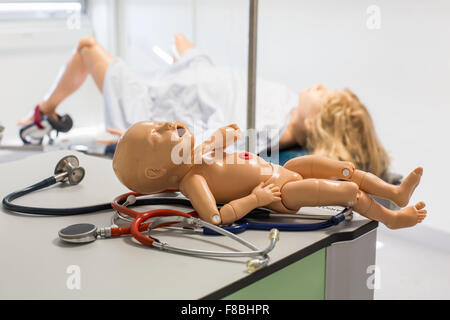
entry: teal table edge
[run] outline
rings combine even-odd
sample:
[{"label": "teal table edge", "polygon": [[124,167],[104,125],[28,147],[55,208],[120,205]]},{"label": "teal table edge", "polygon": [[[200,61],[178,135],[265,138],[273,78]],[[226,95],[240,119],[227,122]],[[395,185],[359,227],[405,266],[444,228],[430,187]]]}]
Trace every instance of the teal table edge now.
[{"label": "teal table edge", "polygon": [[316,254],[312,259],[321,259],[322,255],[319,251],[322,250],[323,254],[324,254],[326,248],[337,242],[348,241],[354,240],[370,232],[378,227],[378,222],[374,221],[370,221],[369,223],[363,225],[357,229],[349,232],[339,232],[331,235],[307,247],[303,248],[280,260],[273,263],[262,269],[224,287],[201,298],[201,300],[212,300],[225,299],[228,297],[232,299],[239,299],[238,295],[233,295],[242,289],[246,288],[260,280],[265,279],[284,269],[295,268],[295,263]]}]

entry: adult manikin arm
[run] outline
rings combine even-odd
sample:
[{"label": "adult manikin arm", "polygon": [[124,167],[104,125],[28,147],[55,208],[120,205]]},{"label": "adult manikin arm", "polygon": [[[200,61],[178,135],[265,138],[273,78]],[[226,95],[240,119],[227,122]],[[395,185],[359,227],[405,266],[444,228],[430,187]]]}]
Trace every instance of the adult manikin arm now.
[{"label": "adult manikin arm", "polygon": [[287,148],[295,146],[297,143],[294,136],[292,128],[293,125],[291,120],[280,138],[279,143],[279,147],[281,150]]}]

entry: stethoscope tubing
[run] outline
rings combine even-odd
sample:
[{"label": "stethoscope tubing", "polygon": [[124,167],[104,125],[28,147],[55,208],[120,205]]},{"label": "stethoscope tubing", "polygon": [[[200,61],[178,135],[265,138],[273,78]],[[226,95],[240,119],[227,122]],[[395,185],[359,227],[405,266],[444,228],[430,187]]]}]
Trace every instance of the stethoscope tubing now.
[{"label": "stethoscope tubing", "polygon": [[[236,224],[231,226],[224,226],[223,228],[228,231],[237,234],[243,232],[247,230],[264,230],[266,231],[275,228],[281,231],[289,231],[293,232],[306,231],[314,231],[324,229],[338,224],[345,220],[345,213],[341,212],[335,216],[333,216],[327,220],[322,222],[306,224],[292,224],[270,223],[257,222],[251,221],[247,219],[242,219],[236,222]],[[218,235],[218,233],[213,230],[204,227],[203,232],[206,235]]]},{"label": "stethoscope tubing", "polygon": [[[52,176],[28,187],[18,191],[9,194],[3,198],[2,203],[4,208],[10,211],[27,214],[50,216],[65,216],[85,214],[107,210],[111,210],[112,206],[110,202],[96,205],[68,208],[51,208],[39,207],[23,206],[12,203],[15,200],[33,192],[49,187],[57,183],[56,178]],[[191,206],[191,202],[187,199],[182,198],[162,197],[153,197],[155,198],[138,199],[135,204],[129,206],[131,207],[149,205],[170,205]]]},{"label": "stethoscope tubing", "polygon": [[[173,213],[162,209],[161,212],[157,212],[153,211],[145,213],[137,218],[132,224],[131,231],[135,238],[143,244],[156,247],[162,250],[178,253],[202,256],[229,257],[266,257],[269,252],[274,248],[276,243],[278,240],[277,236],[271,236],[269,246],[265,249],[259,249],[251,243],[240,237],[239,237],[223,228],[218,227],[200,219],[194,218],[188,214]],[[155,218],[148,227],[149,232],[154,229],[166,226],[172,224],[186,222],[195,225],[206,227],[232,239],[252,250],[253,251],[225,252],[190,249],[173,246],[153,238],[151,242],[149,237],[144,236],[140,233],[138,228],[148,220],[154,218]],[[141,236],[137,237],[138,233]]]},{"label": "stethoscope tubing", "polygon": [[89,206],[70,208],[55,208],[35,207],[16,205],[11,202],[21,197],[31,193],[48,187],[57,183],[56,178],[52,176],[26,188],[12,193],[3,198],[2,203],[4,208],[10,211],[27,214],[39,215],[54,216],[64,216],[84,214],[106,210],[111,209],[111,204],[107,203]]}]

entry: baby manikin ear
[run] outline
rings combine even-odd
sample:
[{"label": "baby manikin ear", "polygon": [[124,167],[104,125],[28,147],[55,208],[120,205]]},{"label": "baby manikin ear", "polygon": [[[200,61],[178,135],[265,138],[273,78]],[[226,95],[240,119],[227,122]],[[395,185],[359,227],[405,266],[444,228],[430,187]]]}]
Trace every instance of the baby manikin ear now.
[{"label": "baby manikin ear", "polygon": [[149,179],[157,179],[163,177],[166,173],[166,169],[162,168],[163,169],[147,168],[145,171],[145,176]]}]

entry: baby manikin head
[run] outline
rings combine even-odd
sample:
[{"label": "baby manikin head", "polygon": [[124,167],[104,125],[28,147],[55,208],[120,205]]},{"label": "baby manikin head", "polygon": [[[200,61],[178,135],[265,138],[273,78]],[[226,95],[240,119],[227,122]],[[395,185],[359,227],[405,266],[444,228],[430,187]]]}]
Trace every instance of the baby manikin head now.
[{"label": "baby manikin head", "polygon": [[170,189],[178,189],[178,185],[179,181],[188,169],[192,162],[194,143],[194,137],[186,125],[181,122],[169,122],[146,121],[139,122],[130,127],[120,139],[117,145],[113,160],[113,168],[116,175],[121,182],[128,188],[136,192],[147,194],[155,193]]}]

